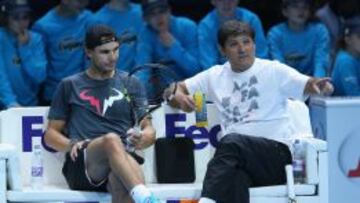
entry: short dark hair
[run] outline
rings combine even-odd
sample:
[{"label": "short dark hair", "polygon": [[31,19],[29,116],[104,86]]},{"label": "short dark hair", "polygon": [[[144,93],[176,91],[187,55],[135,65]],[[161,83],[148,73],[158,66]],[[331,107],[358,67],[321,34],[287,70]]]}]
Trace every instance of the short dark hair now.
[{"label": "short dark hair", "polygon": [[222,48],[223,47],[225,46],[225,42],[227,41],[229,37],[232,37],[240,35],[245,35],[251,37],[254,41],[255,35],[255,34],[253,30],[247,23],[236,20],[231,20],[224,23],[223,23],[218,32],[217,37],[218,42]]},{"label": "short dark hair", "polygon": [[90,49],[94,49],[95,47],[111,42],[119,42],[114,31],[109,26],[102,24],[97,24],[88,28],[86,33],[85,40],[85,44],[86,48]]},{"label": "short dark hair", "polygon": [[30,13],[31,11],[30,5],[29,4],[27,0],[3,0],[5,1],[1,2],[1,11],[5,13],[5,14],[9,16],[10,15],[14,15],[22,13]]},{"label": "short dark hair", "polygon": [[169,4],[167,0],[142,0],[141,7],[142,7],[143,15],[145,17],[153,15],[155,13],[160,12],[164,12],[169,10],[170,8]]},{"label": "short dark hair", "polygon": [[311,8],[313,5],[313,1],[311,0],[282,0],[282,6],[283,8],[287,8],[288,6],[293,5],[297,3],[303,3],[308,4]]},{"label": "short dark hair", "polygon": [[344,23],[344,34],[345,36],[355,33],[360,33],[360,15],[357,15],[351,18],[346,19]]}]

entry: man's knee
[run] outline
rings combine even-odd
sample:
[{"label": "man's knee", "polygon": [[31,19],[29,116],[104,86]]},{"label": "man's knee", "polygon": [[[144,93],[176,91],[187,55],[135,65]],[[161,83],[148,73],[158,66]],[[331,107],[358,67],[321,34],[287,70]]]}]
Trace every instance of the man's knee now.
[{"label": "man's knee", "polygon": [[228,145],[232,146],[233,145],[238,147],[236,148],[245,149],[246,149],[252,146],[257,143],[261,144],[261,143],[265,142],[265,139],[261,137],[252,136],[234,133],[232,133],[224,136],[220,141],[220,145]]},{"label": "man's knee", "polygon": [[107,133],[107,134],[103,136],[103,141],[105,150],[109,152],[122,151],[125,149],[120,137],[120,136],[115,133]]},{"label": "man's knee", "polygon": [[249,141],[253,138],[250,136],[233,133],[227,135],[222,138],[216,150],[215,157],[228,157],[228,158],[232,157],[242,161],[247,158],[243,156],[249,156],[251,149],[251,141]]},{"label": "man's knee", "polygon": [[233,133],[232,134],[228,134],[221,139],[219,143],[219,145],[217,149],[219,152],[219,150],[221,151],[226,150],[224,151],[234,150],[238,150],[238,147],[242,145],[243,141],[242,136],[244,135]]},{"label": "man's knee", "polygon": [[231,133],[226,135],[219,141],[222,143],[238,143],[246,141],[249,137],[253,137],[251,136],[235,133]]}]

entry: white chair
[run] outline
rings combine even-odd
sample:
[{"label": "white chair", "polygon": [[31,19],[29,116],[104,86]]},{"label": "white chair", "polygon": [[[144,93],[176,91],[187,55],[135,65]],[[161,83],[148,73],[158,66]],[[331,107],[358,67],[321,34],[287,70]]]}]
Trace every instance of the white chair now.
[{"label": "white chair", "polygon": [[[111,198],[109,194],[104,193],[77,191],[69,190],[60,171],[63,161],[63,153],[54,153],[44,150],[44,170],[45,182],[42,190],[33,190],[30,186],[30,160],[31,152],[27,152],[31,138],[35,139],[39,135],[43,132],[47,121],[46,117],[48,109],[44,107],[38,107],[36,108],[16,108],[7,110],[0,113],[0,144],[0,164],[0,203],[11,202],[61,202],[68,201],[75,202],[88,201],[109,202]],[[146,183],[153,192],[164,202],[168,200],[195,200],[199,198],[201,193],[202,182],[206,169],[206,165],[208,161],[212,156],[214,149],[209,143],[207,146],[200,150],[195,151],[196,183],[184,184],[160,184],[156,182],[156,172],[154,158],[154,151],[152,147],[144,151],[144,156],[146,161],[143,167],[146,178]],[[295,192],[297,203],[304,203],[317,202],[326,203],[327,191],[327,156],[326,143],[322,141],[314,139],[307,139],[308,143],[306,153],[306,183],[301,185],[295,185]],[[286,185],[273,186],[250,188],[251,203],[284,203],[288,202],[288,190]],[[185,129],[189,129],[194,120],[193,114],[185,114],[182,112],[164,107],[156,111],[153,115],[154,124],[157,130],[157,136],[163,136],[168,132],[165,123],[169,124],[168,118],[174,115],[180,115],[185,116],[186,120],[174,121],[174,126],[180,126]],[[213,106],[209,105],[208,109],[209,113],[209,125],[211,129],[218,124],[216,113]],[[195,142],[203,142],[207,140],[195,140]],[[200,132],[192,132],[195,134]]]}]

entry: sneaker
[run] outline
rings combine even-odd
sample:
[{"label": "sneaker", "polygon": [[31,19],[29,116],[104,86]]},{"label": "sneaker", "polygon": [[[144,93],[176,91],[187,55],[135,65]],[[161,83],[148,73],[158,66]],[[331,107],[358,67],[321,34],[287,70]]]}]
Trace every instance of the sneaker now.
[{"label": "sneaker", "polygon": [[143,201],[142,203],[161,203],[159,199],[155,197],[153,193],[152,192],[151,196],[150,196]]}]

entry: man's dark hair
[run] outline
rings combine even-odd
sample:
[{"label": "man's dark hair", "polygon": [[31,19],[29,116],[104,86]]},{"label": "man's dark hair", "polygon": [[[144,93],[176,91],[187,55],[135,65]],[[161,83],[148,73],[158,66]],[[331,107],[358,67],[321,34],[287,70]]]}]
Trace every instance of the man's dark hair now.
[{"label": "man's dark hair", "polygon": [[353,33],[360,33],[360,14],[358,15],[357,15],[351,18],[346,19],[344,23],[344,34],[345,36],[349,35]]},{"label": "man's dark hair", "polygon": [[350,18],[360,13],[360,1],[356,0],[329,0],[329,5],[332,11],[338,16],[340,16],[346,19],[346,18]]},{"label": "man's dark hair", "polygon": [[168,11],[170,8],[169,4],[167,0],[142,0],[141,7],[142,7],[143,15],[143,16],[147,17],[159,12],[160,13],[162,13]]},{"label": "man's dark hair", "polygon": [[318,20],[315,16],[315,2],[317,1],[311,0],[282,0],[282,8],[283,10],[288,8],[289,7],[293,6],[299,3],[303,3],[307,5],[309,10],[309,14],[310,14],[306,22],[317,22]]},{"label": "man's dark hair", "polygon": [[30,5],[29,4],[27,0],[1,0],[0,5],[1,12],[3,12],[7,15],[15,15],[25,13],[30,13],[31,11]]},{"label": "man's dark hair", "polygon": [[225,42],[227,41],[229,37],[233,37],[241,35],[245,35],[251,37],[254,41],[255,35],[255,34],[252,28],[246,23],[235,20],[231,20],[226,22],[220,27],[217,37],[219,43],[221,47],[224,47],[225,46]]},{"label": "man's dark hair", "polygon": [[87,49],[93,49],[98,46],[111,42],[118,42],[118,38],[116,36],[115,32],[109,26],[101,24],[97,24],[92,26],[87,30],[85,38],[85,45]]},{"label": "man's dark hair", "polygon": [[287,8],[287,7],[298,3],[302,3],[301,2],[309,5],[311,9],[314,5],[313,6],[314,2],[313,0],[282,0],[282,6],[283,8]]}]

